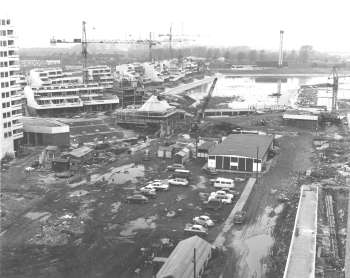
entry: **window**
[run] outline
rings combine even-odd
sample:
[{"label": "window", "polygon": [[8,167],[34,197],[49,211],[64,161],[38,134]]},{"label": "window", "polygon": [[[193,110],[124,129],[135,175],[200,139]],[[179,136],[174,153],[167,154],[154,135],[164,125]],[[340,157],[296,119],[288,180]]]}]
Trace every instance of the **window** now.
[{"label": "window", "polygon": [[215,160],[215,156],[209,156],[210,161],[211,160]]},{"label": "window", "polygon": [[7,123],[4,123],[3,126],[5,128],[7,128]]},{"label": "window", "polygon": [[7,138],[8,134],[7,136],[7,132],[4,133],[4,138]]},{"label": "window", "polygon": [[231,157],[231,162],[238,162],[238,158],[236,157]]},{"label": "window", "polygon": [[6,118],[6,113],[3,113],[3,118]]},{"label": "window", "polygon": [[2,93],[2,98],[5,98],[6,95],[4,94],[6,93]]},{"label": "window", "polygon": [[2,103],[2,108],[6,108],[6,103]]}]

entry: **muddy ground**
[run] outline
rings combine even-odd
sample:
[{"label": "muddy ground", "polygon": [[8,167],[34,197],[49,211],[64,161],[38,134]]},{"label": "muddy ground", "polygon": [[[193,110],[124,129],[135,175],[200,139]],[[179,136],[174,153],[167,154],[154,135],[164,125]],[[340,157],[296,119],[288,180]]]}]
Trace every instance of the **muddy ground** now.
[{"label": "muddy ground", "polygon": [[[172,249],[158,248],[160,238],[170,238],[175,244],[184,237],[183,228],[194,216],[202,214],[200,193],[213,191],[205,174],[200,170],[205,161],[192,161],[186,165],[193,172],[193,178],[188,188],[174,187],[168,192],[160,192],[156,199],[145,205],[125,204],[125,197],[144,184],[148,180],[159,178],[166,179],[170,175],[164,169],[171,162],[155,158],[155,151],[159,142],[155,139],[150,150],[153,155],[151,161],[142,161],[142,152],[131,155],[119,155],[117,161],[104,165],[95,165],[92,169],[91,182],[83,181],[71,184],[54,177],[51,171],[35,172],[28,176],[23,173],[23,168],[35,159],[35,155],[40,150],[34,150],[32,155],[16,161],[8,172],[2,174],[2,202],[6,196],[11,196],[12,206],[1,207],[6,221],[2,228],[1,277],[151,277],[154,268],[146,263],[140,248],[153,248],[158,256],[168,255]],[[281,238],[276,236],[276,223],[283,225],[282,217],[286,212],[286,205],[278,202],[277,197],[280,192],[284,192],[293,197],[299,189],[297,181],[301,173],[312,167],[312,139],[315,132],[282,126],[281,114],[272,114],[244,116],[225,120],[229,125],[259,130],[268,133],[275,134],[280,148],[279,154],[269,163],[270,170],[260,178],[247,204],[248,221],[240,226],[234,226],[226,238],[224,256],[220,256],[211,263],[208,277],[256,277],[270,277],[265,275],[271,262],[269,257],[276,240],[288,246],[288,237]],[[209,230],[208,241],[213,242],[221,229],[221,225],[235,204],[225,206],[222,211],[209,214],[217,224]],[[214,135],[219,134],[215,127],[210,124],[203,135]],[[236,188],[240,191],[244,188],[245,183],[239,183]],[[263,118],[267,124],[261,127],[258,123]],[[139,269],[143,270],[139,276],[134,273]],[[288,218],[289,224],[293,217],[292,212]],[[107,181],[102,183],[102,176]]]}]

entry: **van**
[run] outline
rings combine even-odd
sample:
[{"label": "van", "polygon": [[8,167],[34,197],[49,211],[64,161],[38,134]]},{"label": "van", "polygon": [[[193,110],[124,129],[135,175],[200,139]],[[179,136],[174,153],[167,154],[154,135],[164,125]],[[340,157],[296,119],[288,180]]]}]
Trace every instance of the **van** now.
[{"label": "van", "polygon": [[176,169],[174,172],[173,176],[174,178],[178,178],[189,179],[191,174],[192,173],[188,170],[184,169]]},{"label": "van", "polygon": [[217,188],[228,188],[233,189],[235,187],[234,182],[234,180],[232,179],[223,178],[219,177],[220,178],[215,179],[214,183],[214,187]]}]

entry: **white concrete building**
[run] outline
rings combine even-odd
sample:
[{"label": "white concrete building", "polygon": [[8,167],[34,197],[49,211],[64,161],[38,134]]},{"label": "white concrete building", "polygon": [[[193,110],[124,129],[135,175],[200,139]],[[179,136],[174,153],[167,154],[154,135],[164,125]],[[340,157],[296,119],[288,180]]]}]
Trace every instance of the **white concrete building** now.
[{"label": "white concrete building", "polygon": [[81,75],[77,75],[76,72],[63,72],[61,68],[53,68],[49,69],[45,68],[43,69],[34,69],[30,71],[29,78],[30,85],[25,88],[24,93],[27,103],[28,109],[31,113],[39,115],[54,115],[63,113],[73,113],[85,111],[102,111],[114,109],[119,102],[118,96],[107,96],[103,94],[104,87],[95,82],[93,83],[83,84]]},{"label": "white concrete building", "polygon": [[93,82],[97,82],[98,84],[106,89],[111,89],[113,88],[114,80],[111,70],[111,68],[105,65],[100,65],[102,66],[98,66],[88,67],[88,77],[89,81]]},{"label": "white concrete building", "polygon": [[21,88],[19,84],[19,61],[18,48],[16,45],[16,38],[14,34],[14,30],[10,19],[0,19],[0,78],[1,110],[0,137],[1,152],[0,154],[2,159],[7,153],[13,154],[18,150],[23,136],[23,124],[19,121],[22,117],[22,103]]}]

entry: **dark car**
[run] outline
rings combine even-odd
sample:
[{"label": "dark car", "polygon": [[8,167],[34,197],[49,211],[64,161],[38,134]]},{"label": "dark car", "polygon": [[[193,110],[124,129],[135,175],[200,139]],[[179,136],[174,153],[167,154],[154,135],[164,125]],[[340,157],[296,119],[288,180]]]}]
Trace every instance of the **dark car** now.
[{"label": "dark car", "polygon": [[219,199],[214,198],[208,201],[205,201],[203,204],[203,208],[206,210],[217,210],[222,208],[222,201]]},{"label": "dark car", "polygon": [[238,211],[240,212],[236,212],[236,214],[234,216],[233,222],[236,224],[243,224],[245,222],[246,218],[246,212],[244,211]]},{"label": "dark car", "polygon": [[177,169],[185,169],[185,167],[181,164],[173,164],[171,166],[170,164],[167,168],[167,171],[175,171]]},{"label": "dark car", "polygon": [[203,171],[210,176],[214,176],[218,174],[215,168],[204,168]]},{"label": "dark car", "polygon": [[132,195],[126,198],[126,201],[129,203],[145,203],[149,202],[149,200],[146,196],[139,194],[136,194]]}]

